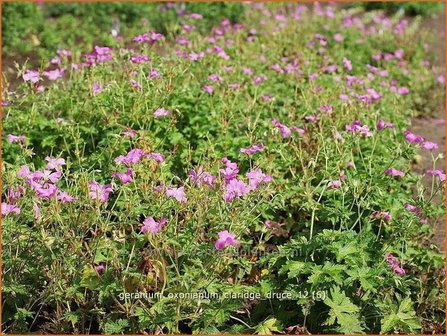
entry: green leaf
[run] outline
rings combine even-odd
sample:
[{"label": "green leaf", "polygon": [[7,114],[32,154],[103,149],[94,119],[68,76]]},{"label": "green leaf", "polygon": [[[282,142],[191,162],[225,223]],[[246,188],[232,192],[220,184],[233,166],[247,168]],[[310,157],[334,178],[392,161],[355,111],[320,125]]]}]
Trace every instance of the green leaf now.
[{"label": "green leaf", "polygon": [[105,324],[104,328],[104,332],[107,334],[121,334],[129,325],[128,326],[128,321],[124,319],[119,319],[115,321],[109,321]]},{"label": "green leaf", "polygon": [[361,323],[359,314],[360,308],[354,305],[351,301],[339,287],[333,287],[330,292],[330,297],[328,296],[323,302],[330,307],[329,316],[325,323],[327,325],[334,325],[336,322],[339,326],[338,331],[349,334],[360,333],[364,333]]},{"label": "green leaf", "polygon": [[279,326],[278,321],[276,318],[270,318],[257,325],[255,329],[257,334],[264,335],[271,334],[274,332],[279,332],[281,331],[277,328],[280,328],[280,324]]}]

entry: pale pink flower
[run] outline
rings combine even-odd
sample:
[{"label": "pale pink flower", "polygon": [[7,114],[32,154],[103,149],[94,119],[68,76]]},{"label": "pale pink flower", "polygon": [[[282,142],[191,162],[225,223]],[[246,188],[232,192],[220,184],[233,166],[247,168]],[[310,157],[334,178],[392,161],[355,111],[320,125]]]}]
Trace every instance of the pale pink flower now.
[{"label": "pale pink flower", "polygon": [[108,201],[109,195],[113,190],[112,186],[110,184],[106,185],[102,185],[97,182],[94,180],[89,183],[88,188],[89,186],[89,197],[93,200],[97,200],[101,202],[102,203],[104,203]]},{"label": "pale pink flower", "polygon": [[11,213],[13,213],[20,214],[20,210],[17,206],[5,203],[6,202],[2,202],[1,207],[2,212],[2,216],[6,216]]},{"label": "pale pink flower", "polygon": [[153,217],[146,217],[142,225],[140,232],[143,233],[148,233],[146,232],[154,233],[158,233],[163,227],[167,222],[167,218],[161,218],[159,222],[155,221]]},{"label": "pale pink flower", "polygon": [[216,242],[215,243],[215,249],[220,250],[227,246],[234,246],[238,248],[240,247],[240,242],[235,238],[235,234],[232,234],[226,230],[218,233],[218,238]]},{"label": "pale pink flower", "polygon": [[186,203],[187,201],[186,195],[184,189],[184,187],[174,188],[176,187],[170,187],[172,188],[167,188],[166,193],[167,196],[170,197],[175,198],[178,202],[182,203]]},{"label": "pale pink flower", "polygon": [[154,116],[155,118],[159,118],[161,117],[170,115],[172,113],[171,111],[166,109],[162,107],[160,108],[159,108],[154,112]]}]

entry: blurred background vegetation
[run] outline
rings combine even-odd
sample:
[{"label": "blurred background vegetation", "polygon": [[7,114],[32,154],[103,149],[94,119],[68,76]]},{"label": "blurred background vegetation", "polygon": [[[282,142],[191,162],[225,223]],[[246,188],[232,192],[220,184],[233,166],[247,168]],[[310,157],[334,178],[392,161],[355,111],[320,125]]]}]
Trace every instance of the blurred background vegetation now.
[{"label": "blurred background vegetation", "polygon": [[57,48],[86,47],[90,49],[93,43],[104,45],[113,46],[116,42],[111,34],[112,22],[120,21],[120,33],[124,35],[134,29],[141,28],[135,31],[141,34],[143,25],[151,24],[146,30],[153,29],[158,32],[166,33],[172,25],[177,23],[185,11],[203,14],[204,20],[196,21],[197,28],[201,31],[208,29],[225,18],[227,18],[236,23],[243,14],[243,3],[229,3],[225,2],[211,3],[144,3],[125,2],[93,3],[24,3],[2,3],[2,33],[3,55],[12,56],[33,53],[38,46],[37,55],[42,58],[52,57]]},{"label": "blurred background vegetation", "polygon": [[[120,22],[120,34],[127,36],[152,29],[165,34],[175,26],[185,11],[199,13],[204,16],[204,20],[196,21],[197,28],[202,31],[209,29],[226,17],[236,23],[244,14],[244,8],[242,3],[226,2],[202,3],[145,3],[123,2],[95,3],[2,3],[2,44],[3,56],[11,56],[23,60],[32,55],[41,59],[47,59],[54,56],[55,51],[59,48],[90,50],[93,44],[113,46],[118,42],[111,35],[112,22]],[[354,2],[349,6],[361,6],[368,10],[382,9],[388,12],[403,11],[407,15],[430,15],[442,9],[443,2],[409,2],[405,3],[393,2]]]}]

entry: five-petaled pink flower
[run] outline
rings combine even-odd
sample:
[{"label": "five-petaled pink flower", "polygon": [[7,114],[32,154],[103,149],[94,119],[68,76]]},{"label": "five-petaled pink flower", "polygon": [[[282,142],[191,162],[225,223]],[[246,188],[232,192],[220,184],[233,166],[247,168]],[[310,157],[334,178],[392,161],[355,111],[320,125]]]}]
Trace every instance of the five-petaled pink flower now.
[{"label": "five-petaled pink flower", "polygon": [[113,190],[112,186],[110,184],[106,185],[99,184],[99,183],[94,180],[89,183],[88,188],[89,186],[89,197],[93,200],[97,200],[101,202],[102,203],[104,203],[108,201],[109,195]]},{"label": "five-petaled pink flower", "polygon": [[255,189],[262,183],[268,183],[272,181],[272,177],[269,175],[264,174],[260,168],[259,168],[249,171],[246,175],[249,180],[249,184],[250,190],[254,190]]},{"label": "five-petaled pink flower", "polygon": [[246,183],[242,181],[237,178],[232,178],[234,179],[229,180],[226,185],[225,188],[225,193],[223,197],[226,202],[230,202],[237,198],[241,197],[249,192],[250,192],[251,188]]},{"label": "five-petaled pink flower", "polygon": [[52,169],[59,170],[59,169],[61,166],[66,164],[65,159],[61,158],[52,158],[47,156],[45,159],[48,162],[46,168],[48,169]]},{"label": "five-petaled pink flower", "polygon": [[187,201],[186,195],[184,189],[184,187],[174,188],[176,187],[170,187],[172,188],[167,188],[166,193],[167,196],[170,197],[175,198],[178,202],[182,203],[186,203]]},{"label": "five-petaled pink flower", "polygon": [[155,221],[153,217],[146,217],[141,227],[140,233],[148,233],[146,232],[154,233],[158,233],[163,227],[167,222],[167,218],[163,218],[158,221],[159,222]]},{"label": "five-petaled pink flower", "polygon": [[23,75],[23,80],[25,81],[29,81],[33,83],[37,83],[38,82],[40,78],[39,76],[39,72],[38,71],[30,70],[26,70],[24,74]]},{"label": "five-petaled pink flower", "polygon": [[235,234],[232,234],[226,230],[218,233],[218,238],[216,242],[215,243],[215,249],[220,250],[227,246],[234,246],[238,248],[240,247],[240,242],[235,238]]}]

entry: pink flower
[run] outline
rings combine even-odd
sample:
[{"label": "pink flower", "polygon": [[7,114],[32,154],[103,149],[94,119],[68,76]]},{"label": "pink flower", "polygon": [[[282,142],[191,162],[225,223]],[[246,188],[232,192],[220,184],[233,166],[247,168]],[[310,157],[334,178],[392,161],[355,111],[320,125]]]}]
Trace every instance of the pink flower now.
[{"label": "pink flower", "polygon": [[145,154],[145,152],[141,149],[136,148],[129,151],[125,156],[121,155],[117,157],[114,161],[116,163],[122,163],[126,165],[129,165],[138,163],[142,158]]},{"label": "pink flower", "polygon": [[275,127],[279,128],[281,136],[284,138],[286,138],[290,136],[292,132],[290,128],[285,125],[281,123],[277,120],[273,118],[271,121]]},{"label": "pink flower", "polygon": [[46,168],[48,169],[52,169],[59,170],[60,166],[64,165],[66,164],[65,159],[61,158],[51,158],[47,156],[45,159],[48,162]]},{"label": "pink flower", "polygon": [[24,135],[17,136],[10,134],[8,134],[7,137],[8,142],[13,143],[20,143],[24,144],[26,139]]},{"label": "pink flower", "polygon": [[246,148],[240,148],[240,152],[249,155],[251,155],[259,151],[263,151],[264,149],[264,145],[262,144],[255,144],[251,146]]},{"label": "pink flower", "polygon": [[154,152],[153,152],[146,155],[147,158],[152,159],[159,163],[161,163],[165,160],[165,156],[162,154]]},{"label": "pink flower", "polygon": [[352,64],[350,60],[345,57],[343,59],[343,64],[346,70],[347,69],[348,71],[352,71]]},{"label": "pink flower", "polygon": [[397,177],[402,177],[406,174],[405,173],[394,168],[389,168],[384,171],[384,173],[387,175]]},{"label": "pink flower", "polygon": [[204,58],[205,55],[204,52],[197,53],[193,52],[191,52],[186,56],[192,61],[197,61],[203,58]]},{"label": "pink flower", "polygon": [[391,221],[392,217],[391,216],[388,212],[380,211],[374,211],[371,215],[372,218],[381,219],[383,219],[387,221]]},{"label": "pink flower", "polygon": [[202,165],[198,168],[197,172],[191,169],[189,172],[189,175],[192,182],[198,185],[204,184],[207,185],[212,188],[214,184],[216,177],[209,173],[203,171],[203,167]]},{"label": "pink flower", "polygon": [[94,180],[89,183],[88,188],[89,186],[89,197],[93,200],[98,200],[102,203],[104,203],[108,201],[109,195],[113,190],[112,186],[110,184],[108,185],[102,185],[97,182]]},{"label": "pink flower", "polygon": [[394,124],[387,122],[386,122],[381,119],[380,119],[377,124],[377,130],[381,131],[382,129],[387,128],[394,128]]},{"label": "pink flower", "polygon": [[236,178],[233,178],[227,182],[225,189],[225,193],[223,197],[226,202],[230,202],[234,200],[234,198],[238,198],[241,197],[246,194],[251,190],[249,186],[246,185],[246,183]]},{"label": "pink flower", "polygon": [[253,77],[253,82],[257,85],[258,85],[263,82],[267,80],[267,77],[263,75],[259,75],[261,76],[257,76]]},{"label": "pink flower", "polygon": [[15,202],[16,201],[21,197],[25,190],[26,189],[22,186],[18,186],[16,191],[12,188],[14,187],[9,187],[7,190],[7,201],[11,203]]},{"label": "pink flower", "polygon": [[394,56],[399,59],[401,59],[404,55],[405,54],[404,51],[405,50],[399,49],[395,51]]},{"label": "pink flower", "polygon": [[23,75],[23,79],[25,82],[29,81],[33,83],[37,83],[38,82],[40,78],[39,73],[38,71],[28,70],[27,69]]},{"label": "pink flower", "polygon": [[27,179],[31,178],[31,173],[29,167],[26,165],[22,165],[17,173],[18,178],[19,177],[22,177]]},{"label": "pink flower", "polygon": [[167,196],[170,197],[175,198],[178,202],[182,203],[186,203],[187,201],[186,195],[184,189],[184,187],[175,188],[171,187],[172,188],[167,188],[166,193]]},{"label": "pink flower", "polygon": [[156,69],[152,69],[148,76],[149,80],[150,79],[160,78],[160,75]]},{"label": "pink flower", "polygon": [[130,129],[129,127],[126,127],[126,130],[122,132],[121,131],[121,135],[128,137],[132,139],[138,134],[138,131]]},{"label": "pink flower", "polygon": [[438,177],[441,182],[444,181],[445,181],[446,175],[442,170],[437,170],[437,169],[435,170],[427,170],[426,173],[427,175],[434,176],[438,176]]},{"label": "pink flower", "polygon": [[66,202],[72,202],[76,200],[77,199],[71,196],[66,192],[62,191],[59,191],[58,196],[57,194],[57,199],[61,202],[65,203]]},{"label": "pink flower", "polygon": [[189,16],[190,19],[199,20],[203,19],[203,16],[201,14],[195,13],[191,13]]},{"label": "pink flower", "polygon": [[96,95],[102,92],[103,90],[103,89],[99,82],[95,81],[96,82],[93,82],[92,86],[93,94]]},{"label": "pink flower", "polygon": [[97,272],[99,273],[104,271],[105,270],[105,266],[101,264],[99,265],[98,265],[94,267]]},{"label": "pink flower", "polygon": [[412,212],[417,215],[421,215],[422,214],[422,210],[408,203],[407,202],[404,206],[404,209],[408,211]]},{"label": "pink flower", "polygon": [[210,81],[214,81],[217,82],[222,81],[222,79],[219,75],[215,74],[212,74],[208,76],[208,78]]},{"label": "pink flower", "polygon": [[345,94],[340,94],[339,97],[339,99],[343,101],[347,101],[349,100],[349,96]]},{"label": "pink flower", "polygon": [[236,163],[232,162],[225,157],[225,158],[222,159],[222,161],[226,166],[226,168],[224,169],[219,169],[220,174],[222,175],[226,183],[227,182],[228,182],[234,178],[235,178],[239,171],[239,170]]},{"label": "pink flower", "polygon": [[70,50],[66,49],[57,49],[56,53],[60,56],[66,57],[70,57],[72,56],[72,52]]},{"label": "pink flower", "polygon": [[267,102],[271,102],[273,101],[273,97],[270,95],[261,95],[260,98],[265,101]]},{"label": "pink flower", "polygon": [[131,62],[137,64],[147,62],[151,60],[150,57],[149,57],[145,55],[132,55],[130,59]]},{"label": "pink flower", "polygon": [[339,33],[335,33],[337,34],[333,35],[334,40],[337,42],[341,42],[343,40],[343,36]]},{"label": "pink flower", "polygon": [[141,84],[135,80],[131,79],[130,78],[129,82],[133,87],[139,90],[142,90],[143,88]]},{"label": "pink flower", "polygon": [[401,87],[397,89],[397,92],[402,95],[407,95],[409,93],[409,89],[405,87]]},{"label": "pink flower", "polygon": [[117,178],[121,181],[122,185],[127,184],[133,181],[132,175],[133,173],[133,169],[128,167],[125,173],[121,173],[117,172],[112,173],[112,176]]},{"label": "pink flower", "polygon": [[158,222],[156,222],[153,217],[146,217],[142,225],[140,232],[143,233],[151,232],[152,233],[158,233],[163,227],[167,222],[167,218],[163,218]]},{"label": "pink flower", "polygon": [[45,183],[42,185],[36,182],[32,181],[31,183],[31,187],[36,193],[39,198],[47,199],[51,198],[57,194],[58,188],[56,185]]},{"label": "pink flower", "polygon": [[53,183],[57,183],[62,174],[60,171],[57,171],[53,172],[49,170],[44,170],[41,177],[40,178],[44,181],[46,182],[49,181]]},{"label": "pink flower", "polygon": [[57,80],[57,79],[62,77],[64,73],[64,70],[62,69],[54,69],[56,70],[47,71],[43,72],[43,75],[47,77],[48,79],[52,81]]},{"label": "pink flower", "polygon": [[215,249],[220,250],[227,246],[234,246],[238,248],[240,247],[240,243],[235,239],[235,234],[232,234],[226,230],[218,233],[218,238],[216,242],[215,243]]},{"label": "pink flower", "polygon": [[339,180],[334,180],[329,182],[327,188],[330,189],[336,189],[340,188],[341,184],[341,181]]},{"label": "pink flower", "polygon": [[210,94],[212,94],[214,90],[212,86],[210,85],[206,85],[202,87],[202,90],[209,93]]},{"label": "pink flower", "polygon": [[388,261],[390,268],[392,268],[395,272],[395,273],[399,275],[403,275],[405,274],[405,270],[401,267],[400,268],[399,261],[391,254],[387,254],[386,256],[386,260]]},{"label": "pink flower", "polygon": [[422,147],[427,150],[434,150],[439,148],[439,146],[435,143],[427,141],[425,141],[424,143],[423,141]]},{"label": "pink flower", "polygon": [[257,168],[252,170],[246,174],[246,175],[249,180],[249,184],[250,190],[254,190],[255,189],[262,183],[268,183],[272,181],[272,177],[263,173],[261,169]]},{"label": "pink flower", "polygon": [[181,45],[188,46],[189,44],[189,40],[181,37],[177,37],[176,40],[176,42],[180,44]]},{"label": "pink flower", "polygon": [[407,130],[404,132],[407,142],[412,143],[420,143],[424,141],[424,138],[422,136],[413,134],[411,131]]},{"label": "pink flower", "polygon": [[2,202],[1,207],[2,212],[2,216],[6,216],[9,214],[13,212],[13,213],[20,214],[20,210],[17,206],[8,204],[4,202]]},{"label": "pink flower", "polygon": [[167,116],[171,114],[171,111],[166,109],[162,107],[163,108],[158,108],[154,113],[154,117],[157,118],[159,118],[163,116]]},{"label": "pink flower", "polygon": [[244,68],[246,67],[242,68],[242,71],[244,74],[251,75],[253,74],[253,71],[249,68]]},{"label": "pink flower", "polygon": [[369,127],[366,125],[361,126],[361,125],[360,121],[355,120],[351,125],[345,125],[345,127],[346,131],[354,133],[358,133],[366,137],[371,137],[373,136],[372,132],[369,131]]}]

